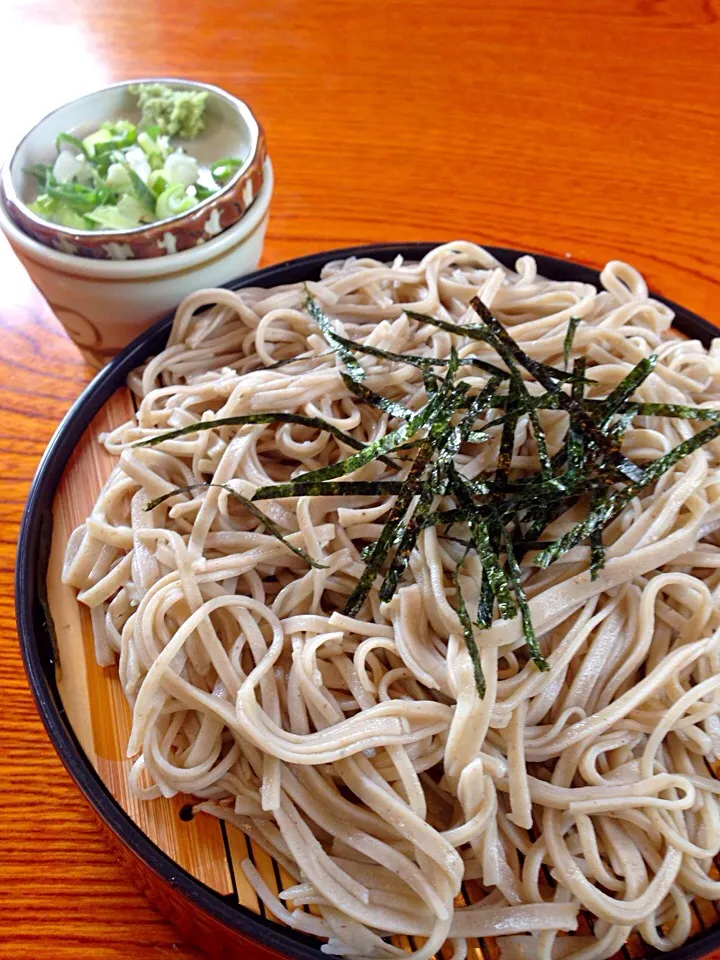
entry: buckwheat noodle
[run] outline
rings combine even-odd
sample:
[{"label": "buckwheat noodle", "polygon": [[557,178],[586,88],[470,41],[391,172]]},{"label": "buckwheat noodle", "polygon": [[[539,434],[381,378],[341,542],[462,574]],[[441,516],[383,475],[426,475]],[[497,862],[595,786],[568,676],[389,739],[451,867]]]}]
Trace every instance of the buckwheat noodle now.
[{"label": "buckwheat noodle", "polygon": [[[606,531],[607,563],[596,581],[588,573],[589,547],[578,546],[545,571],[525,562],[524,585],[549,672],[540,673],[525,653],[518,617],[476,634],[488,691],[480,700],[453,600],[452,573],[463,548],[432,526],[424,530],[393,601],[381,605],[375,590],[356,619],[339,612],[365,567],[359,551],[379,536],[393,499],[353,496],[272,500],[262,506],[291,542],[327,567],[311,568],[218,486],[201,487],[145,511],[148,501],[193,483],[228,484],[248,498],[257,488],[342,459],[350,449],[331,433],[289,423],[214,428],[139,449],[132,443],[206,419],[273,410],[314,416],[366,443],[389,432],[390,415],[359,401],[341,380],[342,366],[303,307],[307,289],[298,284],[271,289],[201,290],[178,307],[167,348],[129,378],[139,404],[136,418],[101,438],[118,460],[90,516],[69,541],[63,578],[91,610],[98,663],[118,662],[122,686],[133,709],[131,785],[146,800],[183,792],[198,798],[197,809],[230,821],[271,854],[295,882],[276,896],[248,860],[242,867],[262,902],[289,927],[320,938],[328,954],[378,958],[407,955],[388,941],[394,933],[415,937],[415,960],[433,957],[447,941],[461,960],[472,937],[498,937],[503,958],[601,960],[614,954],[634,931],[661,952],[683,943],[691,931],[693,897],[720,899],[713,859],[720,850],[720,784],[709,769],[720,753],[720,439],[686,457],[628,506]],[[580,316],[571,355],[587,357],[590,396],[606,396],[641,358],[655,351],[661,360],[636,395],[637,399],[720,408],[720,349],[670,336],[672,310],[651,298],[640,274],[619,260],[604,267],[600,292],[587,283],[544,280],[529,255],[508,270],[478,245],[455,241],[434,249],[419,263],[351,259],[329,264],[308,290],[348,338],[392,351],[446,358],[453,343],[462,356],[490,348],[408,318],[405,308],[453,321],[471,320],[468,303],[477,293],[531,357],[560,366],[569,319]],[[652,461],[698,430],[686,420],[638,416],[625,435],[623,451],[638,463]],[[418,368],[362,355],[369,388],[418,409],[425,393]],[[501,432],[495,427],[490,440],[456,462],[468,478],[494,468]],[[538,469],[526,415],[518,422],[513,467],[520,474]],[[540,412],[551,453],[562,445],[568,417],[552,410]],[[464,587],[477,598],[480,562],[468,557]],[[352,479],[393,475],[391,467],[373,460]],[[546,533],[552,540],[569,528],[572,517],[562,516]],[[488,375],[474,368],[467,379],[481,388]],[[576,936],[580,910],[590,918]]]}]

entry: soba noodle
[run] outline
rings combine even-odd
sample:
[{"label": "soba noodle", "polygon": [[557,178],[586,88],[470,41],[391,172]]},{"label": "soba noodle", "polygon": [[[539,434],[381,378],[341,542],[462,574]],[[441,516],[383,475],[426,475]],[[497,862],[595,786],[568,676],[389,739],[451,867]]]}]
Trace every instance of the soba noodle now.
[{"label": "soba noodle", "polygon": [[[262,504],[290,542],[327,566],[312,569],[217,485],[180,494],[146,512],[148,501],[194,483],[228,484],[248,498],[259,487],[340,460],[350,449],[330,433],[288,423],[219,427],[140,448],[134,442],[204,420],[265,411],[302,412],[369,443],[391,430],[390,414],[361,402],[340,378],[343,367],[304,308],[307,289],[300,284],[272,289],[200,290],[179,306],[167,348],[131,376],[138,416],[102,438],[118,461],[91,514],[69,542],[64,577],[91,611],[98,662],[118,669],[132,712],[132,786],[146,800],[183,792],[199,798],[196,809],[227,820],[265,848],[295,881],[276,897],[247,860],[245,876],[272,913],[294,929],[322,938],[326,953],[377,958],[406,955],[386,939],[395,933],[418,937],[414,957],[427,960],[448,941],[460,960],[471,937],[498,936],[503,957],[604,959],[616,952],[634,930],[652,947],[667,951],[689,936],[692,898],[720,899],[713,858],[720,850],[720,787],[709,767],[720,755],[720,439],[692,453],[631,502],[606,531],[607,561],[596,581],[588,573],[589,547],[577,546],[545,571],[526,561],[522,577],[549,672],[540,672],[526,654],[518,617],[475,632],[488,689],[481,700],[454,604],[452,576],[463,547],[432,526],[424,530],[393,600],[381,605],[375,590],[356,618],[339,612],[364,568],[361,549],[379,538],[392,497],[297,497]],[[580,317],[570,356],[586,356],[591,396],[605,397],[640,359],[655,351],[660,362],[635,395],[641,400],[720,407],[720,351],[669,335],[673,312],[652,298],[637,271],[616,260],[602,270],[602,288],[541,278],[532,257],[522,257],[512,272],[475,244],[455,242],[435,248],[419,263],[358,260],[330,263],[308,290],[347,337],[388,350],[436,357],[478,355],[478,344],[407,317],[405,308],[453,321],[471,320],[468,302],[477,293],[531,358],[561,366],[569,319]],[[638,416],[624,435],[623,453],[645,464],[698,431],[688,420]],[[417,367],[361,356],[369,388],[418,409],[425,387]],[[456,464],[470,478],[494,468],[500,427]],[[520,474],[537,470],[536,446],[524,414],[517,426],[513,467]],[[548,409],[541,416],[551,454],[563,444],[568,416]],[[468,557],[462,587],[477,601],[479,559]],[[352,479],[392,475],[392,468],[373,460]],[[568,514],[553,522],[543,539],[555,539],[572,524]],[[582,936],[572,936],[581,910],[591,916]],[[488,375],[474,368],[465,379],[480,389]]]}]

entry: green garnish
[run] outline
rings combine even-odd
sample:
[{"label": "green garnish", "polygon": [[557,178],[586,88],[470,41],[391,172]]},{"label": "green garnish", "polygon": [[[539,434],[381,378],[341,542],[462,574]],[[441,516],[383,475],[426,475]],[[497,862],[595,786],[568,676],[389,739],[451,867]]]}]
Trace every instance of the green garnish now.
[{"label": "green garnish", "polygon": [[160,211],[160,198],[157,202],[157,208],[154,195],[149,189],[147,185],[134,169],[128,164],[126,166],[135,195],[138,200],[151,216],[155,209],[163,220],[164,216]]},{"label": "green garnish", "polygon": [[230,157],[213,162],[210,167],[210,171],[215,180],[221,183],[231,178],[243,165],[244,161],[238,158]]},{"label": "green garnish", "polygon": [[521,581],[521,571],[516,559],[514,546],[507,533],[506,529],[500,524],[501,531],[506,545],[507,560],[506,564],[520,611],[524,639],[531,657],[538,669],[544,672],[549,670],[549,665],[541,653],[534,629],[525,593]]},{"label": "green garnish", "polygon": [[58,153],[61,151],[63,143],[67,143],[74,147],[78,152],[85,156],[86,159],[90,159],[90,152],[84,143],[76,137],[66,133],[60,133],[56,139],[56,148]]},{"label": "green garnish", "polygon": [[141,441],[136,442],[133,446],[154,446],[162,442],[183,436],[227,426],[242,426],[274,423],[295,424],[312,428],[327,432],[350,447],[359,450],[365,449],[366,445],[353,436],[332,425],[321,418],[279,412],[277,413],[262,413],[242,415],[203,421]]},{"label": "green garnish", "polygon": [[560,557],[592,534],[594,530],[607,526],[635,496],[665,473],[671,467],[702,446],[720,436],[720,422],[716,422],[713,426],[709,427],[680,444],[647,466],[638,482],[630,484],[622,490],[612,492],[599,500],[586,520],[580,522],[561,538],[538,554],[535,562],[542,568],[548,567]]},{"label": "green garnish", "polygon": [[476,686],[480,699],[484,698],[486,690],[486,684],[482,668],[480,654],[475,639],[472,622],[468,613],[459,580],[459,574],[468,552],[467,550],[456,566],[453,576],[455,586],[456,606],[457,615],[463,630],[463,637],[472,662]]},{"label": "green garnish", "polygon": [[308,293],[305,304],[305,308],[319,327],[325,339],[338,355],[346,366],[351,377],[355,380],[361,380],[366,377],[366,373],[347,345],[349,341],[337,334],[330,320]]},{"label": "green garnish", "polygon": [[[491,342],[492,331],[485,326],[474,324],[455,324],[405,309],[404,313],[410,318],[420,322],[425,323],[454,334],[463,335],[476,342]],[[536,366],[561,382],[574,380],[574,375],[563,370],[543,364],[537,361],[532,361]],[[471,305],[475,310],[482,311],[481,316],[488,316],[495,322],[485,305],[477,297],[471,301]],[[493,372],[501,372],[494,368]]]},{"label": "green garnish", "polygon": [[[585,450],[583,430],[571,415],[568,429],[566,447],[568,466],[568,474],[572,477],[576,476],[583,463]],[[573,385],[572,396],[576,401],[581,402],[583,398],[583,389],[581,385]],[[575,361],[574,370],[581,374],[585,373],[586,361],[584,357]]]},{"label": "green garnish", "polygon": [[560,384],[555,380],[547,367],[525,354],[505,329],[492,315],[479,298],[475,297],[470,303],[484,320],[487,339],[507,363],[513,359],[526,369],[549,392],[557,396],[559,406],[576,418],[588,437],[588,442],[597,447],[607,458],[618,474],[637,482],[642,476],[642,470],[622,454],[617,446],[601,431],[579,403],[573,397],[569,397],[560,390]]},{"label": "green garnish", "polygon": [[612,416],[619,411],[623,404],[632,394],[648,377],[657,363],[657,355],[652,355],[647,358],[642,359],[623,379],[603,402],[602,407],[602,417],[600,421],[601,428],[607,427]]},{"label": "green garnish", "polygon": [[135,143],[138,138],[138,134],[136,125],[126,120],[118,120],[113,122],[103,122],[100,129],[108,132],[111,138],[111,142],[115,148],[120,149],[130,146]]},{"label": "green garnish", "polygon": [[[310,295],[305,307],[346,370],[340,374],[349,391],[394,418],[399,425],[376,441],[365,444],[319,417],[266,413],[205,421],[139,442],[149,447],[177,437],[218,427],[265,423],[295,423],[329,433],[356,451],[340,461],[258,489],[252,501],[307,496],[395,498],[379,537],[360,552],[366,567],[343,609],[347,615],[357,615],[380,576],[379,600],[389,601],[401,582],[420,534],[429,527],[443,527],[440,537],[465,549],[454,570],[455,606],[481,698],[486,690],[475,632],[491,627],[495,609],[502,620],[520,616],[527,653],[540,671],[549,669],[536,637],[523,582],[522,561],[529,550],[537,551],[533,564],[544,569],[587,539],[590,546],[590,577],[597,579],[606,560],[602,531],[640,493],[682,459],[720,435],[720,411],[674,404],[636,402],[631,396],[652,372],[658,358],[651,356],[640,361],[604,399],[585,398],[586,360],[576,358],[569,373],[531,359],[477,298],[471,302],[483,323],[456,325],[410,312],[410,318],[489,345],[506,369],[479,358],[459,358],[455,347],[442,359],[399,354],[355,342],[342,335]],[[618,444],[636,416],[667,417],[711,423],[655,461],[638,465],[621,454]],[[419,411],[372,391],[361,381],[367,375],[354,354],[374,356],[388,363],[407,363],[422,372],[427,399]],[[493,435],[499,444],[494,472],[478,477],[466,477],[455,462],[464,445],[488,443]],[[526,415],[531,422],[539,468],[529,476],[512,476],[517,422]],[[470,617],[460,584],[464,562],[474,550],[482,567],[476,623]],[[561,409],[569,415],[565,442],[551,457],[538,411]],[[542,533],[569,509],[586,503],[587,515],[560,538],[551,542]],[[480,391],[471,396],[471,384],[459,375],[475,359],[490,376]],[[397,471],[376,480],[353,480],[351,474],[375,460]],[[568,366],[577,319],[569,321],[563,352]],[[546,389],[539,396],[529,391],[523,370]],[[255,514],[279,540],[285,534],[259,511]],[[252,512],[253,503],[222,484]],[[483,423],[491,409],[502,409],[503,415]],[[408,468],[402,467],[401,451],[412,457]],[[150,507],[182,490],[154,500]],[[307,554],[293,550],[316,566]]]},{"label": "green garnish", "polygon": [[152,128],[160,134],[194,140],[203,131],[205,124],[204,118],[207,96],[207,91],[174,89],[165,84],[155,83],[129,86],[130,93],[138,97],[138,105],[141,111],[141,125]]},{"label": "green garnish", "polygon": [[581,318],[574,316],[570,318],[563,346],[563,355],[565,368],[567,369],[577,327],[581,321]]},{"label": "green garnish", "polygon": [[403,420],[409,420],[412,416],[412,412],[402,404],[397,401],[390,400],[376,393],[357,380],[345,373],[341,375],[347,388],[366,403],[377,408],[382,410],[391,416]]},{"label": "green garnish", "polygon": [[245,162],[233,156],[219,160],[204,169],[180,146],[171,144],[171,136],[193,138],[203,130],[206,91],[178,90],[157,84],[131,86],[129,90],[137,95],[142,115],[139,127],[125,119],[106,121],[82,139],[69,132],[61,132],[56,139],[57,156],[52,164],[37,163],[26,171],[38,181],[38,195],[27,207],[43,219],[77,230],[110,230],[125,231],[179,215],[216,193]]},{"label": "green garnish", "polygon": [[160,219],[167,219],[178,215],[185,212],[190,209],[198,203],[197,197],[188,194],[185,187],[181,184],[172,184],[163,191],[158,198],[156,204],[156,210],[157,214]]},{"label": "green garnish", "polygon": [[[394,557],[381,586],[379,596],[382,601],[391,599],[406,568],[425,519],[429,513],[435,497],[445,493],[449,482],[449,475],[465,434],[469,431],[469,426],[486,404],[486,399],[481,393],[474,407],[465,418],[464,425],[451,426],[449,420],[453,412],[459,408],[467,391],[453,386],[456,370],[456,362],[447,369],[453,373],[443,383],[441,389],[447,394],[447,401],[443,413],[430,427],[427,438],[423,442],[412,465],[427,463],[435,453],[436,462],[426,483],[419,487],[419,481],[413,491],[420,495],[411,519],[402,531]],[[453,349],[450,360],[457,360]]]},{"label": "green garnish", "polygon": [[289,542],[279,526],[253,503],[238,492],[227,483],[216,484],[212,483],[199,483],[183,487],[179,487],[148,502],[144,507],[145,511],[150,511],[167,500],[179,494],[191,492],[195,489],[217,487],[222,488],[250,512],[255,518],[259,520],[272,536],[281,542],[291,551],[308,562],[311,567],[318,569],[327,569],[327,565],[314,560],[307,552]]},{"label": "green garnish", "polygon": [[[602,535],[602,527],[596,527],[591,531],[589,536],[590,546],[590,571],[592,580],[596,580],[605,564],[605,550]],[[596,492],[591,501],[590,512],[592,513],[599,506],[600,496]]]}]

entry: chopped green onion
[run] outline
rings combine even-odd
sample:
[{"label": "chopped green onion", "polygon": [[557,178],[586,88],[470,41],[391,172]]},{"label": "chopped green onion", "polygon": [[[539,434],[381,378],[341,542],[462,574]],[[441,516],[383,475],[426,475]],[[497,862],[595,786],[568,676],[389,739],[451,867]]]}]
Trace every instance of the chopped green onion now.
[{"label": "chopped green onion", "polygon": [[160,169],[151,171],[151,172],[147,182],[147,187],[155,197],[159,197],[170,185]]},{"label": "chopped green onion", "polygon": [[210,165],[210,171],[214,179],[221,183],[231,178],[245,163],[242,159],[235,157],[219,159]]},{"label": "chopped green onion", "polygon": [[131,146],[135,143],[138,138],[137,129],[135,125],[129,121],[125,120],[101,123],[101,129],[109,132],[113,143],[117,149],[120,149]]},{"label": "chopped green onion", "polygon": [[197,197],[191,197],[186,192],[186,188],[181,184],[173,184],[166,188],[157,199],[155,206],[155,211],[158,219],[163,220],[176,216],[189,210],[198,203]]},{"label": "chopped green onion", "polygon": [[[126,119],[108,119],[82,139],[70,132],[61,132],[55,140],[59,158],[68,147],[82,162],[76,163],[69,153],[57,167],[58,176],[54,176],[55,165],[35,164],[26,171],[38,181],[37,199],[31,202],[33,212],[47,220],[80,229],[125,230],[135,215],[129,212],[128,203],[134,198],[145,208],[136,225],[170,218],[185,212],[218,191],[209,169],[200,170],[196,159],[185,152],[181,145],[171,144],[170,136],[193,137],[203,129],[206,91],[175,90],[162,84],[141,84],[130,89],[138,95],[143,120],[140,128]],[[215,161],[213,168],[221,181],[244,165],[240,158],[231,157]]]},{"label": "chopped green onion", "polygon": [[137,137],[137,143],[143,150],[147,156],[149,156],[157,152],[157,146],[154,140],[145,132],[140,132]]},{"label": "chopped green onion", "polygon": [[114,198],[113,193],[106,188],[92,188],[76,183],[59,184],[50,173],[46,187],[46,192],[52,197],[65,203],[76,212],[83,214],[88,213],[98,206],[111,202]]},{"label": "chopped green onion", "polygon": [[108,229],[114,229],[118,230],[135,228],[140,224],[137,219],[124,215],[117,205],[97,206],[85,216],[93,223]]},{"label": "chopped green onion", "polygon": [[63,143],[67,143],[74,147],[75,150],[83,155],[86,159],[90,159],[91,155],[86,145],[81,140],[76,137],[66,133],[60,133],[56,139],[56,148],[58,153],[61,151]]},{"label": "chopped green onion", "polygon": [[[153,214],[156,210],[156,201],[155,197],[146,184],[134,169],[128,164],[125,165],[133,187],[133,191],[138,200],[149,214]],[[159,205],[160,199],[157,202]],[[164,219],[164,217],[159,218]]]},{"label": "chopped green onion", "polygon": [[110,131],[101,127],[100,129],[85,137],[82,141],[86,155],[91,159],[95,156],[96,151],[99,146],[107,144],[115,148],[115,141]]},{"label": "chopped green onion", "polygon": [[52,174],[52,168],[50,165],[43,163],[37,163],[28,168],[25,168],[24,172],[34,177],[44,188],[48,179],[48,176]]}]

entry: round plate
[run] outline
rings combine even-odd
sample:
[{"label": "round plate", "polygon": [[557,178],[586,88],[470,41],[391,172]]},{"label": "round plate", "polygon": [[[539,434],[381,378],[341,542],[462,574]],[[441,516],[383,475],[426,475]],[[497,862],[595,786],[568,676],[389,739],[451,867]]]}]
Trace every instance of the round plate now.
[{"label": "round plate", "polygon": [[[186,873],[147,838],[112,798],[83,752],[69,724],[56,686],[52,626],[45,600],[45,586],[55,492],[70,455],[94,416],[134,368],[165,347],[172,321],[168,316],[131,343],[91,382],[62,421],[48,447],[31,486],[18,540],[16,579],[16,610],[20,643],[28,678],[41,718],[62,761],[99,818],[137,883],[162,913],[178,927],[185,937],[212,956],[228,958],[248,949],[266,957],[281,955],[298,960],[320,960],[325,957],[313,939],[294,933],[235,904]],[[355,256],[390,261],[400,255],[409,260],[420,260],[436,243],[408,243],[364,246],[314,254],[259,270],[227,285],[232,290],[250,286],[268,287],[319,278],[322,267],[329,261]],[[582,265],[534,253],[539,273],[552,280],[584,282],[599,286],[599,272]],[[660,296],[652,295],[676,311],[675,328],[707,345],[720,331],[697,315]],[[666,957],[681,960],[699,958],[720,945],[720,926],[702,934]],[[500,262],[511,267],[525,251],[487,247]]]}]

